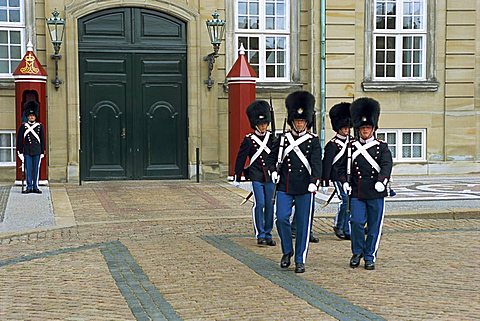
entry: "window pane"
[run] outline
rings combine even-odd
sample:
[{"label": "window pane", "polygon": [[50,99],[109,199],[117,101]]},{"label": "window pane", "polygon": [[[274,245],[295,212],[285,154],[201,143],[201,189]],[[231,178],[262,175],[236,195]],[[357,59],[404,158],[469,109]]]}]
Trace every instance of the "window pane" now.
[{"label": "window pane", "polygon": [[283,18],[277,18],[276,30],[277,29],[279,30],[283,30],[287,29],[285,27],[285,19]]},{"label": "window pane", "polygon": [[246,16],[239,16],[238,19],[238,28],[241,29],[248,29],[248,20]]},{"label": "window pane", "polygon": [[414,5],[414,14],[417,15],[421,15],[422,13],[422,6],[421,2],[415,2]]},{"label": "window pane", "polygon": [[252,15],[258,15],[259,13],[259,7],[258,3],[250,3],[249,6],[249,14]]},{"label": "window pane", "polygon": [[266,54],[266,62],[269,63],[275,63],[275,55],[273,51],[267,51]]},{"label": "window pane", "polygon": [[387,63],[395,63],[395,52],[393,51],[388,51],[387,54]]},{"label": "window pane", "polygon": [[0,61],[0,73],[7,73],[11,72],[9,70],[9,62],[7,61]]},{"label": "window pane", "polygon": [[387,3],[387,15],[396,15],[396,4],[391,2]]},{"label": "window pane", "polygon": [[414,37],[414,47],[412,48],[417,49],[422,49],[422,38],[420,37]]},{"label": "window pane", "polygon": [[395,77],[395,65],[387,65],[386,76],[389,77]]},{"label": "window pane", "polygon": [[12,7],[20,7],[20,3],[19,0],[9,0],[9,6]]},{"label": "window pane", "polygon": [[413,8],[411,3],[409,2],[404,2],[403,11],[404,15],[412,15],[413,11]]},{"label": "window pane", "polygon": [[407,158],[411,158],[412,154],[411,156],[411,151],[410,147],[407,146],[406,148],[405,145],[402,149],[402,157]]},{"label": "window pane", "polygon": [[389,149],[392,155],[392,158],[396,158],[397,157],[396,154],[396,147],[394,146],[389,146]]},{"label": "window pane", "polygon": [[403,65],[402,68],[402,77],[411,77],[411,70],[410,65]]},{"label": "window pane", "polygon": [[277,77],[285,77],[285,66],[277,66]]},{"label": "window pane", "polygon": [[257,29],[259,28],[258,21],[258,17],[252,17],[249,19],[249,23],[250,29]]},{"label": "window pane", "polygon": [[265,40],[265,45],[266,49],[274,49],[275,47],[275,38],[271,37],[267,37]]},{"label": "window pane", "polygon": [[385,141],[385,134],[383,133],[377,133],[377,138],[382,141]]},{"label": "window pane", "polygon": [[422,134],[418,132],[414,132],[416,133],[413,133],[413,143],[416,144],[421,144],[422,142]]},{"label": "window pane", "polygon": [[285,14],[285,3],[279,3],[276,5],[277,15],[281,16],[284,16]]},{"label": "window pane", "polygon": [[382,2],[378,1],[376,7],[376,14],[379,15],[385,15],[385,4]]},{"label": "window pane", "polygon": [[8,47],[6,46],[0,46],[0,59],[8,59]]},{"label": "window pane", "polygon": [[395,49],[395,37],[387,37],[387,49]]},{"label": "window pane", "polygon": [[265,19],[266,23],[266,28],[267,30],[271,30],[275,29],[275,18],[269,17],[268,17]]},{"label": "window pane", "polygon": [[20,11],[18,10],[10,10],[9,19],[10,22],[20,22]]},{"label": "window pane", "polygon": [[403,29],[412,29],[412,17],[404,17],[403,20]]},{"label": "window pane", "polygon": [[387,143],[390,145],[395,145],[396,143],[396,134],[394,133],[388,133],[387,136]]},{"label": "window pane", "polygon": [[378,77],[385,77],[384,68],[384,66],[382,65],[377,65],[375,71],[376,72],[375,76]]},{"label": "window pane", "polygon": [[266,14],[267,15],[275,15],[275,7],[273,3],[267,3],[265,8]]},{"label": "window pane", "polygon": [[266,68],[266,77],[273,77],[271,78],[275,77],[275,66],[269,65],[267,65]]},{"label": "window pane", "polygon": [[422,150],[421,146],[413,146],[413,157],[420,158],[422,157]]},{"label": "window pane", "polygon": [[0,147],[11,147],[11,136],[12,135],[3,133],[1,134],[0,135]]},{"label": "window pane", "polygon": [[285,49],[286,47],[286,38],[284,37],[278,37],[277,40],[277,44],[276,48],[279,49]]},{"label": "window pane", "polygon": [[241,15],[246,15],[247,13],[247,3],[245,2],[239,1],[238,4],[238,14]]},{"label": "window pane", "polygon": [[387,29],[395,29],[396,26],[395,25],[396,22],[394,21],[397,20],[393,17],[388,17],[387,20]]},{"label": "window pane", "polygon": [[416,63],[420,63],[421,61],[421,52],[419,51],[414,51],[413,54],[413,62]]},{"label": "window pane", "polygon": [[376,54],[376,62],[379,63],[385,63],[385,52],[383,51],[377,51]]},{"label": "window pane", "polygon": [[405,144],[411,144],[412,142],[411,138],[411,134],[409,133],[403,133],[402,136],[402,143]]},{"label": "window pane", "polygon": [[249,63],[254,64],[258,64],[259,62],[259,55],[258,51],[250,51],[249,54]]},{"label": "window pane", "polygon": [[11,67],[10,72],[14,72],[21,60],[20,59],[18,60],[12,60],[11,63]]},{"label": "window pane", "polygon": [[419,65],[414,65],[413,68],[413,75],[414,77],[418,77],[422,76],[421,73],[421,66]]},{"label": "window pane", "polygon": [[285,52],[283,51],[278,51],[277,54],[277,62],[279,63],[283,63],[287,62],[285,60]]},{"label": "window pane", "polygon": [[20,35],[21,35],[19,31],[11,31],[10,34],[10,43],[13,44],[20,44],[21,42]]},{"label": "window pane", "polygon": [[0,0],[0,6],[6,6],[7,4],[7,0]]},{"label": "window pane", "polygon": [[247,37],[238,37],[238,40],[237,49],[240,48],[241,44],[243,44],[244,48],[248,49],[249,48],[248,43]]},{"label": "window pane", "polygon": [[11,47],[11,57],[12,59],[16,59],[20,60],[22,58],[21,55],[21,48],[18,46],[15,46]]},{"label": "window pane", "polygon": [[413,29],[423,29],[423,25],[421,17],[414,17]]},{"label": "window pane", "polygon": [[379,49],[385,49],[385,37],[376,37],[376,48]]},{"label": "window pane", "polygon": [[409,51],[404,51],[403,54],[403,58],[402,62],[405,63],[410,63],[412,62],[411,58],[412,60],[411,52]]},{"label": "window pane", "polygon": [[3,10],[0,10],[0,22],[6,22],[7,20],[7,11]]},{"label": "window pane", "polygon": [[403,37],[403,49],[411,49],[412,47],[412,37],[410,37],[406,36],[408,37]]},{"label": "window pane", "polygon": [[250,40],[249,44],[249,48],[255,50],[259,50],[259,38],[257,37],[251,37]]},{"label": "window pane", "polygon": [[379,29],[385,29],[385,17],[381,16],[378,16],[376,19],[376,28]]},{"label": "window pane", "polygon": [[0,162],[12,162],[11,155],[11,151],[8,149],[0,149]]}]

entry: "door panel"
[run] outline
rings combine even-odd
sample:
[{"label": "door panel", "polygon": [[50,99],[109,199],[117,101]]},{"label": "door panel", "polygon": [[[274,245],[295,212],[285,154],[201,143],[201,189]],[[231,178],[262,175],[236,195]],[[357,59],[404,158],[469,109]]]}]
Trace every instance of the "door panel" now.
[{"label": "door panel", "polygon": [[127,145],[125,131],[127,124],[126,114],[127,100],[127,70],[129,65],[128,56],[124,55],[111,56],[107,59],[103,59],[97,54],[80,54],[80,60],[81,66],[85,71],[82,84],[82,93],[80,98],[82,119],[81,125],[82,137],[81,142],[82,150],[86,155],[82,163],[82,174],[92,179],[103,179],[107,177],[119,179],[131,177],[127,167]]},{"label": "door panel", "polygon": [[139,73],[138,78],[141,85],[142,113],[134,113],[142,118],[136,121],[139,130],[144,130],[144,141],[139,143],[143,151],[142,155],[144,159],[141,175],[145,177],[186,178],[187,148],[187,134],[185,125],[187,121],[185,98],[186,94],[184,70],[185,66],[185,57],[180,55],[164,55],[142,54],[136,55],[135,64]]}]

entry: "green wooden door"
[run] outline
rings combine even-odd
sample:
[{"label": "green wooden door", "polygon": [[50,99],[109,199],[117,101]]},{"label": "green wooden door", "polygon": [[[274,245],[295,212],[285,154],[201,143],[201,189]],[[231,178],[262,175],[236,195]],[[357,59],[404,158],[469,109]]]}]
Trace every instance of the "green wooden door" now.
[{"label": "green wooden door", "polygon": [[159,13],[137,8],[118,8],[97,13],[79,20],[79,47],[81,134],[81,177],[86,180],[127,179],[162,179],[187,178],[188,174],[187,96],[186,67],[185,26],[179,21]]}]

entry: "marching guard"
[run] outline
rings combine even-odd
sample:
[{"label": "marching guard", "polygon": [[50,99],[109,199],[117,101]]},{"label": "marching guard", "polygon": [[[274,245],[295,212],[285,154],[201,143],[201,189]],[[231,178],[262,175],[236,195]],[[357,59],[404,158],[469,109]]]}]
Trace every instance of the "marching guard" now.
[{"label": "marching guard", "polygon": [[[274,140],[274,134],[267,130],[268,125],[272,120],[270,106],[266,101],[261,100],[257,100],[248,106],[246,111],[251,128],[255,131],[246,135],[240,146],[235,163],[235,174],[233,182],[234,186],[239,187],[242,171],[246,178],[251,179],[254,198],[254,203],[252,209],[252,216],[255,236],[259,245],[275,246],[276,242],[272,239],[273,219],[274,211],[272,201],[274,190],[274,185],[271,179],[266,163],[267,157],[271,152]],[[248,156],[249,164],[244,168]]]},{"label": "marching guard", "polygon": [[[286,99],[287,121],[292,130],[284,132],[280,138],[275,144],[268,162],[272,170],[272,179],[276,184],[276,225],[281,242],[282,256],[280,264],[281,268],[288,268],[291,263],[291,257],[295,256],[295,273],[305,273],[305,266],[308,250],[312,216],[315,194],[320,184],[321,172],[321,149],[318,136],[308,131],[312,125],[315,99],[309,92],[303,91],[292,92]],[[295,212],[297,229],[296,233],[295,250],[293,246],[292,234],[290,220],[292,213],[292,205],[295,204]]]},{"label": "marching guard", "polygon": [[343,189],[338,173],[338,168],[342,162],[342,158],[346,156],[347,146],[351,139],[350,132],[351,123],[350,114],[350,103],[343,102],[333,106],[330,110],[329,115],[331,122],[332,128],[336,133],[334,137],[326,144],[322,164],[322,192],[328,193],[327,188],[332,181],[336,194],[340,201],[334,221],[333,229],[336,236],[341,239],[346,240],[350,240],[350,225],[349,214],[347,210],[347,195]]},{"label": "marching guard", "polygon": [[[351,103],[350,113],[355,133],[355,139],[351,141],[348,156],[344,158],[347,163],[339,169],[340,180],[343,184],[344,191],[351,196],[350,204],[351,208],[351,242],[352,256],[350,260],[350,267],[355,268],[359,266],[362,256],[365,262],[365,269],[374,271],[382,230],[385,206],[385,198],[387,194],[387,187],[392,170],[392,156],[387,144],[376,139],[375,132],[378,128],[378,121],[380,114],[380,105],[376,100],[369,98],[360,98]],[[369,227],[365,236],[365,223]]]},{"label": "marching guard", "polygon": [[22,123],[18,130],[17,139],[17,150],[18,156],[24,165],[27,187],[22,193],[34,193],[41,194],[42,192],[38,187],[39,176],[41,160],[44,156],[45,146],[45,141],[44,130],[42,124],[36,121],[39,107],[38,103],[34,101],[28,101],[24,107],[24,113],[27,118],[27,122]]}]

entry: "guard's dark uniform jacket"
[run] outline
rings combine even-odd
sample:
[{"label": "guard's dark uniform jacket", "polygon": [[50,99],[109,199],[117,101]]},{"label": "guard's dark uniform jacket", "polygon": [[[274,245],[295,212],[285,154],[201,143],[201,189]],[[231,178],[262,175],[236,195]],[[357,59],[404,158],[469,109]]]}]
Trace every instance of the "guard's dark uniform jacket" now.
[{"label": "guard's dark uniform jacket", "polygon": [[[330,182],[340,181],[338,173],[338,169],[341,165],[343,156],[346,155],[347,145],[347,136],[343,136],[337,133],[325,146],[324,153],[322,164],[322,186],[327,187],[329,186]],[[350,141],[354,138],[350,137]]]},{"label": "guard's dark uniform jacket", "polygon": [[[290,130],[284,134],[285,136],[283,150],[280,144],[281,139],[276,141],[273,148],[273,152],[268,159],[268,163],[271,170],[275,171],[279,153],[283,153],[283,162],[280,169],[280,181],[277,186],[277,190],[285,192],[294,195],[308,194],[308,184],[313,183],[319,186],[322,172],[321,148],[318,136],[309,132],[305,132],[303,136],[296,136]],[[291,142],[297,142],[301,141],[294,149]],[[302,155],[310,167],[310,172],[304,161],[302,161]]]},{"label": "guard's dark uniform jacket", "polygon": [[28,122],[24,122],[20,127],[18,131],[17,142],[17,151],[22,154],[29,155],[39,155],[44,153],[45,149],[45,140],[43,127],[41,123],[36,122],[32,123]]},{"label": "guard's dark uniform jacket", "polygon": [[[267,165],[267,159],[272,150],[275,139],[275,136],[268,130],[265,135],[261,136],[256,133],[250,133],[245,136],[243,141],[240,146],[235,163],[235,176],[233,180],[240,181],[242,173],[243,172],[246,178],[252,181],[267,182],[271,182],[271,177]],[[266,138],[268,140],[264,148],[260,146]],[[245,168],[244,168],[247,157],[249,157],[249,165]],[[261,147],[262,151],[259,154],[258,152]]]},{"label": "guard's dark uniform jacket", "polygon": [[[352,152],[352,163],[351,172],[352,178],[350,183],[352,188],[352,197],[364,200],[382,198],[387,197],[387,188],[382,192],[376,191],[375,186],[376,182],[381,182],[386,186],[390,179],[393,165],[392,156],[387,144],[373,137],[362,144],[359,140],[351,140]],[[341,182],[344,183],[347,181],[347,156],[343,157],[344,166],[339,167],[339,177]],[[366,157],[364,153],[369,156]]]}]

